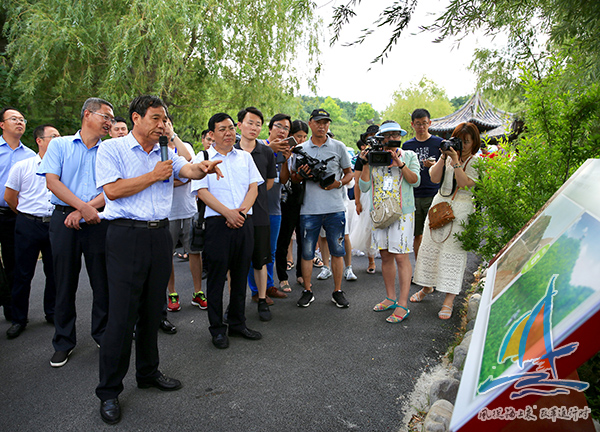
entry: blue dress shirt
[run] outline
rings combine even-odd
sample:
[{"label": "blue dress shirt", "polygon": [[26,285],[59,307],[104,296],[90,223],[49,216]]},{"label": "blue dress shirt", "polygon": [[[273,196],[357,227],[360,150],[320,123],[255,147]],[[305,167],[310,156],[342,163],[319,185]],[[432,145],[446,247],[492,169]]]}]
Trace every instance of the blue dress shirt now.
[{"label": "blue dress shirt", "polygon": [[[47,151],[37,172],[38,175],[53,174],[58,175],[61,181],[73,194],[86,203],[90,201],[101,193],[102,189],[96,187],[96,157],[99,145],[103,141],[99,140],[92,148],[88,149],[81,139],[80,130],[73,136],[58,137],[51,140]],[[53,194],[51,202],[55,205],[69,206]]]},{"label": "blue dress shirt", "polygon": [[22,160],[36,156],[36,153],[32,150],[25,146],[20,141],[18,147],[13,150],[5,140],[3,136],[0,136],[0,207],[4,207],[8,208],[8,204],[4,200],[5,187],[11,167],[16,163]]},{"label": "blue dress shirt", "polygon": [[[157,143],[148,154],[142,147],[131,133],[124,137],[106,140],[100,146],[96,163],[97,185],[100,188],[119,179],[128,179],[138,177],[152,171],[161,159],[160,147]],[[168,182],[160,181],[153,184],[149,187],[131,196],[110,200],[105,195],[105,203],[104,218],[108,220],[123,218],[144,221],[167,219],[171,212],[173,193],[173,175]],[[178,177],[180,169],[188,163],[186,159],[176,154],[173,150],[169,148],[169,157],[173,162],[173,173]]]}]

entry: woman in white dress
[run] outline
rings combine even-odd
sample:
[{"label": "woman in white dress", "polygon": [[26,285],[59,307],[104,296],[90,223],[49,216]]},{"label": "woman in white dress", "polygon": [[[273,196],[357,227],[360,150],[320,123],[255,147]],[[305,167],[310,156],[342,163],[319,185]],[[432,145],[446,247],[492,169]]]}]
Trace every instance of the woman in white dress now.
[{"label": "woman in white dress", "polygon": [[478,178],[475,155],[479,150],[481,143],[478,127],[472,123],[462,123],[453,130],[452,137],[458,137],[462,142],[462,150],[459,154],[452,148],[442,151],[443,155],[430,169],[431,181],[442,184],[432,203],[432,207],[443,201],[450,203],[455,217],[454,221],[440,228],[429,229],[429,215],[426,219],[423,239],[418,256],[413,279],[414,283],[424,287],[410,298],[410,302],[420,302],[435,289],[446,294],[442,307],[438,314],[439,319],[449,319],[452,314],[454,299],[461,289],[467,261],[467,253],[455,235],[463,231],[461,224],[474,210],[472,190]]},{"label": "woman in white dress", "polygon": [[[403,214],[390,225],[385,228],[372,229],[372,246],[378,249],[381,255],[382,263],[382,271],[386,292],[386,298],[372,309],[376,312],[390,310],[394,312],[385,319],[390,323],[398,323],[407,318],[410,312],[407,306],[412,268],[408,254],[413,251],[414,214],[415,209],[413,187],[418,186],[420,182],[420,164],[417,156],[414,152],[401,150],[399,141],[401,136],[406,135],[406,131],[402,130],[397,122],[387,121],[381,125],[377,136],[383,137],[384,149],[391,154],[391,166],[370,166],[367,161],[363,159],[364,167],[359,182],[362,193],[372,189],[373,201],[370,208],[387,199],[392,198],[399,202]],[[395,286],[396,271],[398,275],[400,290],[400,294],[397,298]],[[396,145],[391,145],[391,141],[395,141]],[[364,151],[360,157],[365,158]]]}]

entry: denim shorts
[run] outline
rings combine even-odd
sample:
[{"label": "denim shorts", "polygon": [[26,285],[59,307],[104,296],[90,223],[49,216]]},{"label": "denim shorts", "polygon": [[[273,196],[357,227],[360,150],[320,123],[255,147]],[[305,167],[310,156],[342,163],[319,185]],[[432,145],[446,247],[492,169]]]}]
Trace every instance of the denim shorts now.
[{"label": "denim shorts", "polygon": [[305,260],[312,260],[314,256],[315,250],[321,227],[325,228],[326,236],[331,256],[340,257],[345,255],[344,235],[346,222],[345,217],[345,212],[341,212],[317,215],[300,215],[300,230],[302,238],[302,258]]}]

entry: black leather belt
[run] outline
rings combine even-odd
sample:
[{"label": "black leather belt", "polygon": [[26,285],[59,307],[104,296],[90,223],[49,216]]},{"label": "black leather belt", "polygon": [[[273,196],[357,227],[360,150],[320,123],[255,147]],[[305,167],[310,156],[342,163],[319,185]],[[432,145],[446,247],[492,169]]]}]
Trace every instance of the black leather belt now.
[{"label": "black leather belt", "polygon": [[[65,206],[56,204],[55,207],[55,209],[63,212],[64,213],[68,213],[72,212],[76,210],[74,207],[69,206]],[[102,207],[97,209],[98,212],[102,212],[104,209],[104,207]]]},{"label": "black leather belt", "polygon": [[64,212],[68,212],[68,213],[72,212],[76,210],[74,207],[69,206],[57,205],[59,204],[55,205],[55,209]]},{"label": "black leather belt", "polygon": [[31,220],[44,223],[49,223],[51,219],[51,216],[44,217],[40,217],[29,214],[23,213],[21,213],[19,214]]},{"label": "black leather belt", "polygon": [[154,229],[162,228],[168,226],[170,221],[166,218],[161,220],[145,221],[134,220],[130,219],[116,219],[108,221],[112,224],[119,226],[135,228]]}]

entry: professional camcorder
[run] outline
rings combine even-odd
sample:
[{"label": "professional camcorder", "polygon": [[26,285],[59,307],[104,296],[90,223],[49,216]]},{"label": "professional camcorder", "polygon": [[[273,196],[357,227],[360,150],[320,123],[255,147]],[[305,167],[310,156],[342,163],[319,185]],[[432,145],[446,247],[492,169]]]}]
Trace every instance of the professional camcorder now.
[{"label": "professional camcorder", "polygon": [[390,166],[392,162],[392,155],[388,151],[384,150],[384,147],[401,147],[401,141],[388,141],[387,143],[383,144],[385,138],[381,136],[373,136],[366,139],[367,146],[366,151],[367,161],[370,166]]},{"label": "professional camcorder", "polygon": [[460,138],[456,137],[451,137],[450,139],[444,140],[440,143],[440,150],[442,151],[446,151],[452,148],[460,155],[462,153],[463,145],[463,144]]},{"label": "professional camcorder", "polygon": [[[332,184],[335,180],[335,174],[331,174],[327,175],[326,171],[328,162],[336,158],[334,156],[322,161],[309,155],[300,147],[296,146],[291,151],[297,155],[296,162],[296,170],[303,178],[311,180],[320,184],[324,188],[325,188]],[[303,170],[298,169],[303,165],[307,165],[310,170],[310,174],[306,174]]]}]

